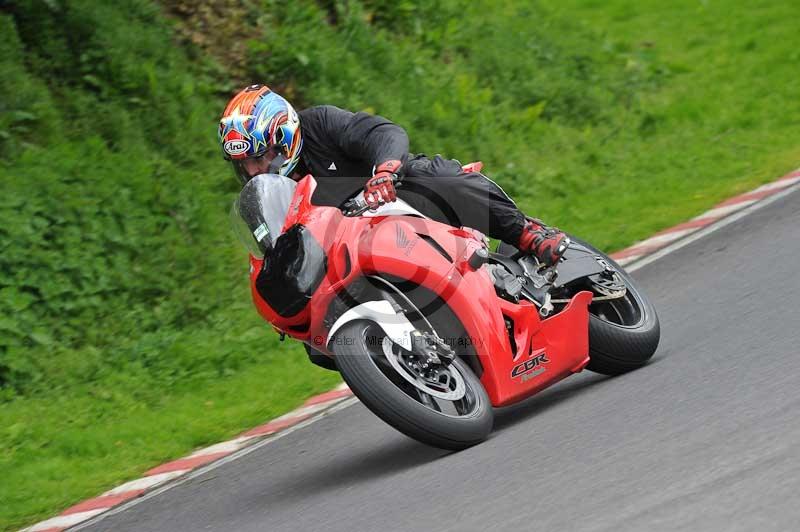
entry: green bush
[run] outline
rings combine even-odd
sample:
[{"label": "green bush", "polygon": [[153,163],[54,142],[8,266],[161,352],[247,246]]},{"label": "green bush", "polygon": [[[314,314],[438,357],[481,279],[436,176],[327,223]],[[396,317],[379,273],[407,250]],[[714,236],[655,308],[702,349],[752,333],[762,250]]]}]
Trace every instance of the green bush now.
[{"label": "green bush", "polygon": [[[104,366],[117,366],[123,358],[153,357],[156,353],[124,349],[144,335],[204,326],[217,309],[227,309],[243,291],[233,289],[241,279],[228,274],[235,252],[227,230],[225,192],[234,186],[217,161],[213,133],[219,107],[211,82],[163,37],[166,28],[156,6],[140,1],[105,5],[78,1],[61,4],[50,2],[18,2],[0,18],[3,65],[0,99],[5,107],[0,124],[2,147],[0,225],[3,237],[0,265],[0,384],[8,394],[68,385],[71,378],[88,381]],[[82,354],[75,369],[64,366],[64,351],[79,350]]]}]

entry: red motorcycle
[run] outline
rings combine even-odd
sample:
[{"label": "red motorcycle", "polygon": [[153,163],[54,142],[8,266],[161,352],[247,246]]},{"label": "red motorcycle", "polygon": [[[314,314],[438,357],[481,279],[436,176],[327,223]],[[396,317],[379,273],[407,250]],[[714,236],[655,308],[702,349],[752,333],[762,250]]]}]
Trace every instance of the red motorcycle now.
[{"label": "red motorcycle", "polygon": [[281,333],[306,343],[312,361],[339,371],[356,396],[376,415],[410,437],[440,448],[461,449],[485,440],[493,427],[493,407],[506,406],[524,399],[584,368],[604,374],[619,374],[645,365],[657,348],[660,332],[656,310],[621,266],[589,244],[575,238],[559,265],[548,269],[504,243],[491,253],[485,235],[465,227],[459,228],[433,221],[400,200],[370,212],[359,195],[340,208],[311,205],[316,182],[310,175],[297,182],[277,175],[263,174],[247,182],[234,206],[234,221],[250,252],[252,294],[259,313]]}]

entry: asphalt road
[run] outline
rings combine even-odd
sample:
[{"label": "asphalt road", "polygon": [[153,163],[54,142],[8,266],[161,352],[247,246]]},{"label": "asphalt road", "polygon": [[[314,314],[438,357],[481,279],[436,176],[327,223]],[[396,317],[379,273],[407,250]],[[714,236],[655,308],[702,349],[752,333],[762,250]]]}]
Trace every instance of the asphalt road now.
[{"label": "asphalt road", "polygon": [[88,530],[139,531],[436,531],[523,530],[640,531],[645,530],[736,531],[800,530],[800,193],[794,193],[753,214],[643,268],[634,274],[657,305],[662,325],[662,345],[650,366],[615,379],[584,372],[519,405],[498,412],[494,434],[487,442],[459,453],[449,453],[416,443],[383,424],[360,404],[341,410],[253,452],[103,520]]}]

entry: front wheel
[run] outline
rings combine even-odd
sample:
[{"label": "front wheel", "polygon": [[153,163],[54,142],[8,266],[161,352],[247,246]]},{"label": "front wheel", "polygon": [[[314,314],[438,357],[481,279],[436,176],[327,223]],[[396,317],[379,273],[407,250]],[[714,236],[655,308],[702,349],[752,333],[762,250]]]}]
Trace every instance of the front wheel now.
[{"label": "front wheel", "polygon": [[338,367],[344,379],[354,393],[373,413],[404,434],[421,442],[444,449],[459,450],[482,442],[492,430],[493,414],[488,397],[479,380],[464,361],[456,357],[450,365],[439,368],[439,379],[433,380],[424,378],[415,371],[414,355],[390,341],[377,325],[369,321],[356,321],[343,326],[336,334],[336,340],[332,347]]}]

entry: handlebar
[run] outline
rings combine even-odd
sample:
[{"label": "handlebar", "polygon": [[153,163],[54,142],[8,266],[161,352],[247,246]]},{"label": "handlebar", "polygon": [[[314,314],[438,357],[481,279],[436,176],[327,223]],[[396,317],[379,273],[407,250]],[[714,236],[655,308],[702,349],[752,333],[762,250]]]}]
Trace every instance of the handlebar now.
[{"label": "handlebar", "polygon": [[[377,210],[375,209],[371,209],[364,198],[363,190],[362,191],[342,204],[341,210],[345,216],[350,217],[358,216],[369,210]],[[399,177],[393,176],[392,181],[395,187],[399,187],[402,183]]]},{"label": "handlebar", "polygon": [[360,215],[370,209],[363,197],[363,193],[358,195],[347,201],[342,205],[342,211],[345,216],[352,217]]}]

